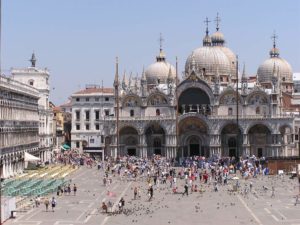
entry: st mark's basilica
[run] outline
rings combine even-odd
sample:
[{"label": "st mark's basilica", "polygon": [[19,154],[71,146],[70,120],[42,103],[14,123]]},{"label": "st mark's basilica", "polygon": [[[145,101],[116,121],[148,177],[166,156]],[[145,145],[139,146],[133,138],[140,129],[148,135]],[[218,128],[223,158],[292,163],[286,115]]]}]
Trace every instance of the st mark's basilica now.
[{"label": "st mark's basilica", "polygon": [[198,155],[207,157],[216,156],[237,156],[278,157],[299,155],[294,139],[294,116],[284,108],[284,96],[293,93],[293,73],[290,64],[280,56],[276,43],[276,35],[274,34],[272,46],[269,52],[269,57],[258,67],[256,76],[250,77],[246,76],[245,67],[239,73],[237,56],[225,44],[225,38],[219,27],[219,17],[217,17],[216,31],[210,35],[207,27],[202,46],[194,49],[186,59],[184,75],[179,74],[176,67],[168,63],[165,53],[161,47],[154,63],[147,67],[139,77],[119,75],[117,61],[114,84],[115,96],[115,115],[107,119],[104,124],[106,154],[113,156],[134,155],[141,157],[147,157],[157,154],[169,157],[184,157]]}]

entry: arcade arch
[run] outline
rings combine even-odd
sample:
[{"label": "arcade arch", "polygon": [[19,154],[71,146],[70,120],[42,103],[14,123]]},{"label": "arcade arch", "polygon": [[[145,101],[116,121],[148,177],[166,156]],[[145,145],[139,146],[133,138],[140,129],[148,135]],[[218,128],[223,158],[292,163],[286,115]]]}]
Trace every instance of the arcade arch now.
[{"label": "arcade arch", "polygon": [[270,146],[272,142],[272,138],[270,129],[265,125],[263,124],[256,124],[251,127],[248,132],[250,147],[250,154],[259,157],[268,156],[268,151]]},{"label": "arcade arch", "polygon": [[145,130],[145,134],[147,146],[147,155],[150,156],[154,154],[159,155],[165,155],[165,148],[164,150],[165,142],[165,135],[166,135],[165,131],[162,126],[157,123],[150,123]]},{"label": "arcade arch", "polygon": [[138,131],[133,127],[128,126],[121,128],[121,129],[119,133],[120,141],[120,151],[122,155],[137,156],[139,155],[137,150],[138,144]]},{"label": "arcade arch", "polygon": [[208,127],[205,121],[204,121],[197,117],[187,117],[179,122],[179,131],[180,143],[179,143],[181,151],[181,156],[185,157],[192,156],[204,156],[208,157],[209,155],[209,148]]}]

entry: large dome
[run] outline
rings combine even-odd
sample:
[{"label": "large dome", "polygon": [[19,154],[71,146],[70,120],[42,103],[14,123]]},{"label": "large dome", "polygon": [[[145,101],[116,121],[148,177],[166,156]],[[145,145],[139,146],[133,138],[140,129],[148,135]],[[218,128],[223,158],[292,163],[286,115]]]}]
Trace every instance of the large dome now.
[{"label": "large dome", "polygon": [[231,72],[231,68],[230,61],[224,52],[219,48],[208,46],[204,46],[194,50],[191,55],[187,58],[185,66],[185,70],[187,73],[192,66],[193,60],[195,61],[196,70],[199,72],[203,71],[204,68],[205,70],[205,74],[208,75],[215,75],[219,72],[219,75],[229,75]]},{"label": "large dome", "polygon": [[285,60],[279,57],[271,57],[262,63],[259,67],[257,73],[259,82],[262,83],[270,83],[274,74],[274,68],[276,72],[275,75],[277,76],[279,75],[278,79],[282,81],[289,82],[293,82],[292,76],[293,74],[292,69],[289,63]]},{"label": "large dome", "polygon": [[231,75],[235,75],[236,73],[236,56],[232,51],[232,50],[227,47],[223,46],[219,46],[216,48],[219,48],[228,58],[230,62],[231,68]]},{"label": "large dome", "polygon": [[166,83],[170,72],[171,72],[171,78],[175,79],[176,73],[175,67],[170,64],[171,63],[166,62],[164,54],[161,51],[160,54],[156,59],[156,62],[150,65],[145,71],[145,75],[147,80],[147,84],[150,85],[162,83]]}]

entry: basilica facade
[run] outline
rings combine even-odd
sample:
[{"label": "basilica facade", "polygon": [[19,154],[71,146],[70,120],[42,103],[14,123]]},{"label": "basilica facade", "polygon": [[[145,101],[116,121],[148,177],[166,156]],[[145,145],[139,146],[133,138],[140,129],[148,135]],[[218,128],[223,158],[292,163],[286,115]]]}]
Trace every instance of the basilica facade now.
[{"label": "basilica facade", "polygon": [[147,157],[157,154],[169,157],[184,157],[198,155],[207,157],[218,156],[235,156],[282,157],[295,156],[299,154],[294,139],[294,118],[292,114],[285,111],[283,101],[283,94],[291,94],[293,90],[292,69],[288,62],[279,56],[275,34],[273,45],[269,53],[269,58],[259,66],[254,82],[246,75],[245,66],[242,72],[238,71],[238,61],[236,56],[225,44],[225,39],[217,24],[216,32],[210,35],[207,28],[203,41],[203,46],[197,48],[187,57],[183,76],[179,78],[177,67],[167,62],[165,54],[161,47],[155,62],[145,69],[139,77],[128,76],[119,77],[118,64],[116,62],[116,73],[114,82],[115,98],[115,115],[106,119],[104,126],[106,154],[113,156],[134,155],[142,157]]}]

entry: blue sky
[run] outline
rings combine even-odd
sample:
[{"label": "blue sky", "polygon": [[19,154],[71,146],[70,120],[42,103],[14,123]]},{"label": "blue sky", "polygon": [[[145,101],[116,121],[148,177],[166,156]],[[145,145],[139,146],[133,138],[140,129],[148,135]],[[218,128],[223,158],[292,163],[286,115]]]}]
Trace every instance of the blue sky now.
[{"label": "blue sky", "polygon": [[[235,0],[213,1],[202,1],[150,0],[146,1],[130,0],[42,0],[2,0],[2,70],[7,74],[11,67],[26,67],[30,65],[28,61],[33,50],[36,54],[38,67],[47,67],[51,72],[51,100],[58,105],[66,101],[67,97],[80,88],[84,88],[86,84],[101,84],[101,79],[106,87],[113,86],[115,56],[119,56],[121,74],[125,70],[134,74],[141,73],[143,66],[147,66],[154,62],[159,49],[159,34],[162,33],[165,40],[163,46],[168,61],[175,65],[175,57],[178,56],[180,71],[183,71],[186,58],[195,48],[202,46],[202,41],[205,31],[204,20],[206,16],[213,21],[218,11],[221,17],[220,29],[224,34],[229,48],[239,55],[240,62],[245,62],[247,74],[251,75],[255,74],[258,67],[263,61],[269,57],[268,53],[272,45],[271,36],[274,29],[279,37],[277,43],[282,57],[290,63],[294,72],[300,72],[300,0],[261,0],[241,1]],[[211,34],[215,31],[215,23],[211,22],[209,28]]]}]

